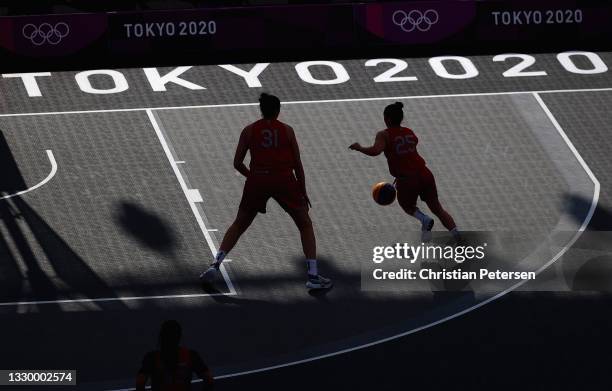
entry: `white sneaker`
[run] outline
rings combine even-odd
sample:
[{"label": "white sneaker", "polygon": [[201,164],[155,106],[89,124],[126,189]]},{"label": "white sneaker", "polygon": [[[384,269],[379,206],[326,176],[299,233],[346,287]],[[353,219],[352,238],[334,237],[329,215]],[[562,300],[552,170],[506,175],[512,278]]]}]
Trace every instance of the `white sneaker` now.
[{"label": "white sneaker", "polygon": [[215,281],[218,277],[220,273],[219,270],[219,265],[218,263],[214,263],[210,265],[210,266],[207,270],[201,273],[199,277],[201,281],[208,283],[211,283]]},{"label": "white sneaker", "polygon": [[309,275],[308,282],[307,280],[306,287],[309,289],[326,289],[330,288],[333,284],[331,280],[320,275],[314,276]]},{"label": "white sneaker", "polygon": [[432,239],[432,229],[434,225],[434,220],[433,218],[429,218],[429,220],[425,221],[422,225],[421,229],[422,233],[421,236],[421,240],[423,243],[427,243],[431,241]]}]

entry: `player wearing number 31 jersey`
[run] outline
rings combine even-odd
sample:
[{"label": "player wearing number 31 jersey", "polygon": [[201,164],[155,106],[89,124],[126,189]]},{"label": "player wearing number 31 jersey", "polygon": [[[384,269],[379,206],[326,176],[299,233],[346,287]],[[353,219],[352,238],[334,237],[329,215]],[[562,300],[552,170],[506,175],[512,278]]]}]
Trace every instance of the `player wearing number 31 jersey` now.
[{"label": "player wearing number 31 jersey", "polygon": [[[275,199],[292,218],[300,232],[303,250],[307,260],[308,272],[307,287],[311,289],[331,288],[331,281],[318,274],[316,256],[316,244],[312,222],[308,213],[310,203],[306,191],[304,171],[295,134],[292,128],[277,119],[280,112],[280,100],[274,95],[262,94],[260,98],[260,108],[263,118],[245,127],[240,136],[234,159],[234,168],[247,178],[236,219],[228,229],[212,264],[200,277],[209,282],[216,278],[221,263],[256,217],[257,213],[266,213],[266,203],[271,198]],[[250,164],[248,168],[243,162],[247,152],[250,152]]]},{"label": "player wearing number 31 jersey", "polygon": [[384,152],[389,168],[390,174],[396,178],[395,182],[398,202],[405,212],[421,221],[422,238],[423,242],[431,241],[431,232],[434,222],[432,218],[418,209],[416,203],[418,196],[422,199],[433,213],[439,218],[444,226],[458,239],[459,234],[455,222],[449,213],[445,211],[439,201],[434,176],[427,167],[425,161],[417,151],[418,138],[410,128],[400,126],[403,119],[403,105],[400,101],[386,107],[384,111],[384,119],[387,129],[377,132],[374,144],[370,147],[363,147],[358,143],[352,144],[349,148],[363,153],[369,156],[376,156]]}]

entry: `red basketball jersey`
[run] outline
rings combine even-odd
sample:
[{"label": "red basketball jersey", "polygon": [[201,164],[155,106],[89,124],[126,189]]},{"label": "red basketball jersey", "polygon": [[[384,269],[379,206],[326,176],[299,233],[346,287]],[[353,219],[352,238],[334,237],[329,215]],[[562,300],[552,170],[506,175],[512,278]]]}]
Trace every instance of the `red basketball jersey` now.
[{"label": "red basketball jersey", "polygon": [[295,165],[295,160],[289,137],[288,126],[277,120],[262,119],[251,124],[251,133],[249,149],[251,155],[250,168],[274,170],[293,169]]},{"label": "red basketball jersey", "polygon": [[417,150],[418,138],[411,129],[404,127],[397,127],[395,128],[389,128],[385,130],[387,137],[386,146],[384,152],[388,162],[390,174],[395,177],[403,177],[414,173],[424,167],[426,164],[423,158],[418,154]]}]

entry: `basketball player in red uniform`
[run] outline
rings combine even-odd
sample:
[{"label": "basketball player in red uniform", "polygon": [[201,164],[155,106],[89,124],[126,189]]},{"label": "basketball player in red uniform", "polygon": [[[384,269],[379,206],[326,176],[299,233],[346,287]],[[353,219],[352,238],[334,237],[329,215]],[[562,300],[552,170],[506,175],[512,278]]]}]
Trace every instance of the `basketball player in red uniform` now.
[{"label": "basketball player in red uniform", "polygon": [[352,144],[349,148],[371,156],[376,156],[384,152],[391,175],[396,178],[395,182],[398,202],[405,212],[421,221],[422,241],[427,242],[431,240],[431,233],[434,223],[432,218],[417,208],[416,202],[418,196],[425,202],[431,211],[439,218],[442,223],[452,234],[455,239],[459,238],[457,227],[451,215],[445,211],[439,201],[434,176],[427,167],[424,160],[417,151],[418,138],[410,128],[400,126],[403,119],[403,105],[400,101],[386,107],[384,111],[384,119],[387,129],[380,131],[376,134],[374,145],[367,147],[363,147],[358,143]]},{"label": "basketball player in red uniform", "polygon": [[[235,245],[240,237],[251,224],[258,213],[265,213],[267,201],[271,198],[275,199],[292,218],[300,232],[303,250],[307,260],[308,278],[306,285],[309,289],[324,289],[332,286],[331,280],[318,274],[316,255],[316,242],[312,223],[308,211],[310,204],[306,191],[304,171],[295,134],[291,127],[277,119],[280,112],[280,100],[275,96],[263,93],[259,99],[261,112],[263,118],[245,127],[240,136],[234,159],[234,168],[247,178],[237,216],[225,235],[213,262],[209,268],[199,276],[202,279],[210,282],[216,278],[222,261]],[[243,161],[248,150],[250,154],[250,164],[248,169]]]}]

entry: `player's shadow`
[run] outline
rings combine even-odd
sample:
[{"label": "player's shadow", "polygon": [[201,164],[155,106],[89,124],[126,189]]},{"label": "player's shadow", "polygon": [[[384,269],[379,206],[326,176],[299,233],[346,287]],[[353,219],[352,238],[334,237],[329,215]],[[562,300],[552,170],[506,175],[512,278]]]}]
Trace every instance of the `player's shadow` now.
[{"label": "player's shadow", "polygon": [[[46,273],[42,270],[32,249],[29,244],[18,220],[22,217],[8,199],[0,200],[0,216],[3,226],[3,235],[0,235],[0,300],[4,302],[13,302],[33,300],[37,298],[43,298],[47,300],[57,299],[57,289]],[[26,288],[32,292],[27,298],[22,297],[22,293]],[[52,304],[40,309],[43,311],[57,306]],[[19,265],[19,258],[22,262],[24,271]],[[9,247],[9,242],[13,242],[13,247]]]},{"label": "player's shadow", "polygon": [[[590,210],[592,204],[592,200],[573,194],[565,194],[566,211],[581,225]],[[612,231],[612,212],[599,203],[595,208],[593,215],[588,225],[587,230],[592,231]]]},{"label": "player's shadow", "polygon": [[[0,215],[3,224],[0,228],[0,253],[2,257],[0,264],[0,302],[47,301],[39,305],[39,311],[46,311],[60,309],[54,300],[74,297],[82,298],[117,297],[114,293],[38,213],[21,197],[14,194],[28,187],[15,160],[4,134],[0,130],[0,163],[3,167],[0,179]],[[116,308],[123,305],[117,302],[113,304],[99,302],[100,306]]]},{"label": "player's shadow", "polygon": [[[118,298],[116,294],[86,263],[42,217],[21,198],[15,197],[15,204],[30,229],[53,269],[56,276],[69,287],[70,295],[76,298],[87,298],[91,299],[102,298]],[[110,301],[106,302],[98,302],[98,306],[108,309],[126,308],[120,301]]]},{"label": "player's shadow", "polygon": [[[571,285],[571,289],[575,291],[599,291],[608,292],[612,291],[612,256],[608,254],[603,255],[599,254],[583,263],[573,276]],[[593,215],[586,229],[572,247],[589,251],[610,251],[610,243],[612,243],[612,212],[600,203],[595,208]],[[569,194],[566,197],[566,207],[568,212],[575,220],[577,224],[582,224],[590,209],[593,201],[577,195]]]},{"label": "player's shadow", "polygon": [[212,299],[219,304],[240,306],[247,305],[264,305],[266,302],[259,300],[249,299],[235,295],[230,295],[223,291],[218,289],[218,285],[224,283],[220,282],[211,283],[205,282],[201,282],[200,286],[203,292],[209,294]]},{"label": "player's shadow", "polygon": [[150,248],[161,253],[169,253],[173,251],[177,243],[177,239],[172,227],[160,217],[154,213],[135,203],[130,201],[120,201],[114,215],[115,222],[127,233],[134,237],[137,241]]},{"label": "player's shadow", "polygon": [[24,189],[27,187],[15,160],[13,156],[10,147],[1,129],[0,132],[0,165],[2,172],[0,176],[0,193],[4,196],[11,194]]},{"label": "player's shadow", "polygon": [[[15,199],[10,196],[17,192],[23,190],[27,187],[2,131],[0,131],[0,166],[2,170],[0,177],[0,216],[2,223],[0,241],[0,300],[4,302],[12,302],[32,300],[32,298],[41,297],[52,300],[57,297],[57,291],[50,279],[41,268],[32,249],[29,245],[21,223],[22,216],[14,203]],[[23,291],[29,289],[31,293],[24,298]],[[54,305],[50,305],[41,310],[48,309]]]}]

